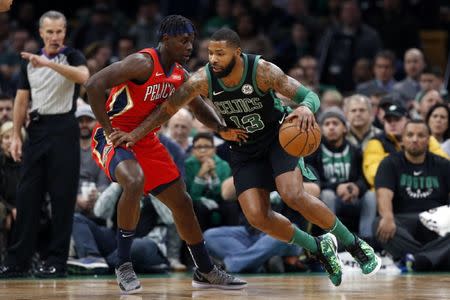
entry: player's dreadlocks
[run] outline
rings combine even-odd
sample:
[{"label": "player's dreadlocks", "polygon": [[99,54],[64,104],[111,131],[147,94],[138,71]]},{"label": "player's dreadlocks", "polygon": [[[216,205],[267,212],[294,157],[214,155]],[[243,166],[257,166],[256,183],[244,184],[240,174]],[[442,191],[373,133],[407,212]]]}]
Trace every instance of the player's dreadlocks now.
[{"label": "player's dreadlocks", "polygon": [[164,34],[173,36],[180,35],[186,33],[192,33],[196,34],[196,29],[192,22],[188,19],[180,15],[169,15],[162,20],[159,28],[157,33],[158,35],[158,40],[161,41]]}]

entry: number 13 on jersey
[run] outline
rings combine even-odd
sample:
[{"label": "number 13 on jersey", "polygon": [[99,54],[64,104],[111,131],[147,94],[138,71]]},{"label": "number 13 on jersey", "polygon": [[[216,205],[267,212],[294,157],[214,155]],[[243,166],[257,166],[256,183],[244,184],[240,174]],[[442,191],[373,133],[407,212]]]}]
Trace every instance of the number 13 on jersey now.
[{"label": "number 13 on jersey", "polygon": [[256,113],[246,115],[241,118],[240,120],[238,116],[231,116],[229,117],[232,122],[239,128],[245,129],[248,133],[251,133],[264,129],[265,125],[263,121],[262,120],[260,115]]}]

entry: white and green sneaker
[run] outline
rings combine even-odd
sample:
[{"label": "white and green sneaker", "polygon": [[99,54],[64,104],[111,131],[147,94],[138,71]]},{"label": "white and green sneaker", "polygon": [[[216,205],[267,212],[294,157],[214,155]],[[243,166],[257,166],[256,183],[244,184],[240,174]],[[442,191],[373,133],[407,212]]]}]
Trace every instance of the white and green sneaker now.
[{"label": "white and green sneaker", "polygon": [[314,254],[318,259],[321,263],[328,274],[328,276],[331,281],[335,286],[340,286],[342,279],[342,264],[338,255],[337,250],[337,241],[335,236],[331,233],[327,233],[327,234],[317,237],[316,240],[318,248],[318,252]]},{"label": "white and green sneaker", "polygon": [[346,248],[346,249],[354,258],[358,263],[362,271],[363,275],[367,276],[371,276],[375,274],[380,269],[381,265],[381,260],[375,253],[372,247],[363,240],[355,236],[355,244],[351,246]]}]

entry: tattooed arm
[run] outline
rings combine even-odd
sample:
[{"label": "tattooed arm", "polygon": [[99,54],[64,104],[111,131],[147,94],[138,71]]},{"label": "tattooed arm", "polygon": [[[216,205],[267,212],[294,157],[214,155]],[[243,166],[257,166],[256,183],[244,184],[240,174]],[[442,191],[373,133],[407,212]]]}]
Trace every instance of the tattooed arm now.
[{"label": "tattooed arm", "polygon": [[300,84],[298,81],[287,75],[277,66],[261,59],[258,64],[257,68],[256,81],[259,89],[264,92],[268,92],[270,90],[274,90],[300,104],[286,119],[285,121],[294,122],[298,129],[303,131],[311,129],[314,124],[314,114],[318,109],[320,105],[320,101],[317,95]]},{"label": "tattooed arm", "polygon": [[[117,132],[113,132],[110,137],[114,147],[125,143],[128,148],[132,146],[146,135],[157,127],[168,121],[172,115],[173,115],[181,108],[192,101],[203,101],[199,96],[204,96],[208,95],[208,81],[205,69],[201,68],[190,76],[164,103],[156,108],[139,126],[129,133]],[[203,115],[200,120],[203,122],[210,122],[205,125],[215,126],[222,138],[233,141],[245,141],[248,135],[241,129],[236,129],[224,128],[221,124],[219,117],[216,114],[213,116],[210,110],[208,116]],[[205,104],[200,104],[204,107],[199,108],[199,104],[194,102],[194,108],[197,114],[205,114]],[[212,119],[217,117],[217,121]]]},{"label": "tattooed arm", "polygon": [[198,120],[216,132],[225,140],[229,141],[242,142],[247,140],[248,136],[245,130],[236,128],[230,128],[226,127],[226,124],[223,124],[221,118],[211,106],[204,100],[200,97],[195,97],[189,104],[189,106]]},{"label": "tattooed arm", "polygon": [[298,81],[287,75],[276,65],[266,61],[260,58],[257,69],[256,81],[259,89],[264,92],[267,92],[272,89],[286,97],[293,100],[297,90],[301,85]]},{"label": "tattooed arm", "polygon": [[196,118],[202,123],[216,132],[225,127],[225,124],[223,124],[221,119],[213,108],[209,105],[200,97],[195,97],[188,105],[191,110]]},{"label": "tattooed arm", "polygon": [[164,103],[156,108],[133,132],[139,139],[143,137],[150,132],[170,119],[171,116],[175,114],[178,110],[198,96],[208,94],[208,82],[206,73],[204,67],[191,75],[186,82],[181,85]]},{"label": "tattooed arm", "polygon": [[[222,128],[225,127],[221,119],[214,109],[209,105],[199,96],[197,96],[188,103],[189,108],[197,119],[208,127],[215,131],[217,131]],[[206,85],[201,88],[203,96],[208,94],[208,82],[206,79]],[[185,69],[185,76],[187,79],[190,77],[190,73]],[[205,75],[207,73],[202,73]],[[204,79],[202,77],[202,82]]]},{"label": "tattooed arm", "polygon": [[202,68],[196,72],[175,91],[164,103],[160,105],[154,110],[147,117],[139,126],[129,133],[119,132],[113,132],[110,136],[111,142],[116,146],[123,144],[125,144],[129,147],[133,146],[138,141],[144,137],[150,132],[170,119],[170,117],[178,111],[182,107],[196,97],[202,95],[207,95],[208,91],[208,82],[205,70]]}]

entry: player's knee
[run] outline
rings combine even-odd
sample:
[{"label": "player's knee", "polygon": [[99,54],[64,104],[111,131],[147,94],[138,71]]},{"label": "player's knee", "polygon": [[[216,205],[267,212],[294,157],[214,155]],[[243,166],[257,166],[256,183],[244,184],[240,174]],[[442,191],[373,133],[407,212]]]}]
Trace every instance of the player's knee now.
[{"label": "player's knee", "polygon": [[246,214],[246,217],[251,226],[258,229],[262,231],[266,231],[266,227],[268,227],[270,222],[269,218],[269,214],[265,213],[249,213],[251,214]]},{"label": "player's knee", "polygon": [[123,187],[125,191],[133,191],[142,193],[144,186],[145,180],[143,176],[139,176],[133,177],[135,176],[130,176],[129,178],[128,176],[123,184]]},{"label": "player's knee", "polygon": [[294,208],[298,205],[305,200],[306,196],[304,190],[300,188],[287,188],[280,192],[279,192],[282,199],[286,204],[292,208]]},{"label": "player's knee", "polygon": [[166,205],[168,205],[172,212],[175,218],[180,218],[191,217],[194,212],[194,207],[199,210],[200,204],[201,203],[197,203],[193,204],[193,202],[191,198],[186,191],[181,193],[179,193],[175,196],[170,198],[169,202],[165,202]]},{"label": "player's knee", "polygon": [[194,207],[194,203],[192,199],[188,193],[186,192],[184,192],[183,197],[180,197],[179,200],[180,200],[179,203],[182,208],[184,211],[188,210],[192,210]]}]

